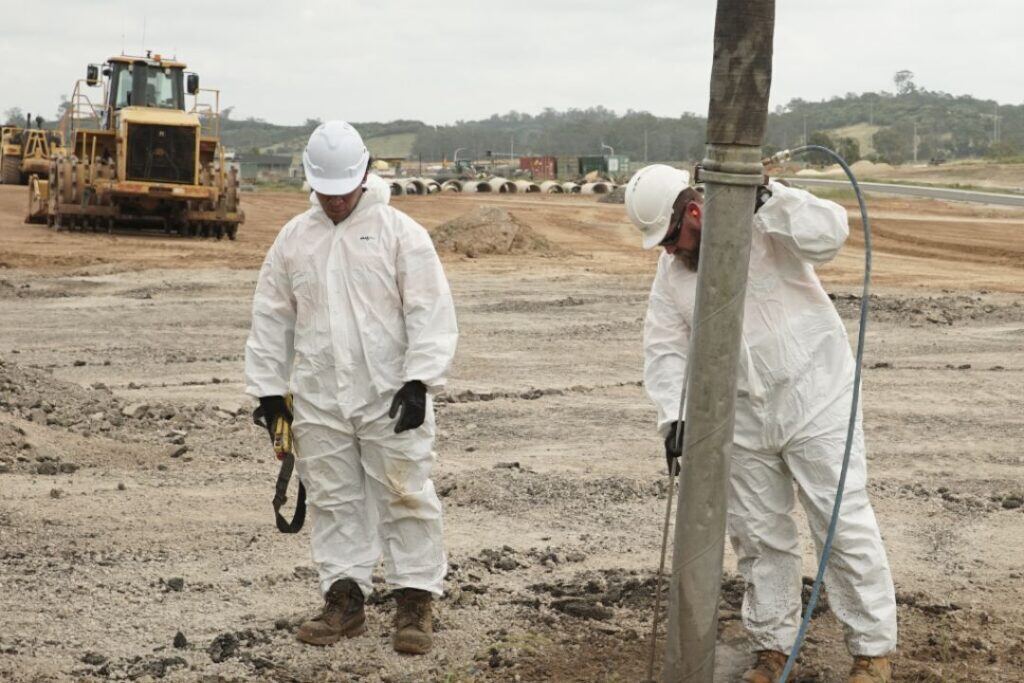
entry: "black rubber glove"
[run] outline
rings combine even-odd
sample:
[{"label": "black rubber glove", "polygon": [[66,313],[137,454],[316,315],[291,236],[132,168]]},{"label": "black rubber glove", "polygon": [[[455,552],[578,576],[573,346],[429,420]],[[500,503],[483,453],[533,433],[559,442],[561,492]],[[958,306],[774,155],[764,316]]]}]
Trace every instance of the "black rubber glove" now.
[{"label": "black rubber glove", "polygon": [[[669,472],[674,475],[678,475],[680,470],[679,459],[681,455],[685,422],[673,422],[665,439],[665,445],[666,461]],[[677,449],[676,445],[677,431],[679,436],[679,445]]]},{"label": "black rubber glove", "polygon": [[292,423],[293,417],[289,409],[283,396],[268,396],[259,398],[260,406],[254,411],[253,416],[254,423],[267,429],[269,435],[273,445],[275,436],[274,432],[276,420],[282,416],[288,424]]},{"label": "black rubber glove", "polygon": [[394,429],[395,433],[399,433],[420,427],[424,423],[426,412],[426,387],[420,380],[412,380],[407,382],[396,392],[389,411],[389,417],[393,418],[397,415],[398,419]]},{"label": "black rubber glove", "polygon": [[770,199],[772,198],[773,194],[766,184],[759,186],[756,191],[755,208],[755,213]]}]

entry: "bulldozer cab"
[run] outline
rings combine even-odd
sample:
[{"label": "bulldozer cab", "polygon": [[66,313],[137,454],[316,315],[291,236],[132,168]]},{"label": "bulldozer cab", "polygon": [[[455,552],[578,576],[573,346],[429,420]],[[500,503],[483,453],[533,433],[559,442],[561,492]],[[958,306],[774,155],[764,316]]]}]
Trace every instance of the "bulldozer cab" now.
[{"label": "bulldozer cab", "polygon": [[130,106],[166,109],[185,110],[184,68],[176,65],[165,65],[141,59],[129,62],[120,60],[108,62],[110,83],[108,93],[110,109],[116,111]]}]

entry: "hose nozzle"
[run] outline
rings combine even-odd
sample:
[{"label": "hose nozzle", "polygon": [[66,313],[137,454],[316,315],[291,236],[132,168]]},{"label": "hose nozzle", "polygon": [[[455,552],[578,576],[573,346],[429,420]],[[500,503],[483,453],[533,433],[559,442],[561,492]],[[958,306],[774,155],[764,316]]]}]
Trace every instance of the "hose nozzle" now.
[{"label": "hose nozzle", "polygon": [[790,160],[792,156],[791,150],[787,149],[778,152],[771,156],[762,159],[762,164],[767,165],[781,163]]}]

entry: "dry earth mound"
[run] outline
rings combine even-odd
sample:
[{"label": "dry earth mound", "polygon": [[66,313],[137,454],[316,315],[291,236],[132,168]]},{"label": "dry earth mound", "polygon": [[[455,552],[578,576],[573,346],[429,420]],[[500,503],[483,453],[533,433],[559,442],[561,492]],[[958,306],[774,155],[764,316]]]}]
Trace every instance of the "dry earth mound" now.
[{"label": "dry earth mound", "polygon": [[624,185],[620,185],[610,192],[602,196],[598,201],[602,203],[606,203],[625,204],[625,194],[626,186]]},{"label": "dry earth mound", "polygon": [[472,258],[486,254],[532,254],[546,256],[561,255],[565,252],[504,209],[498,207],[480,206],[470,212],[438,226],[431,235],[438,250],[464,254]]}]

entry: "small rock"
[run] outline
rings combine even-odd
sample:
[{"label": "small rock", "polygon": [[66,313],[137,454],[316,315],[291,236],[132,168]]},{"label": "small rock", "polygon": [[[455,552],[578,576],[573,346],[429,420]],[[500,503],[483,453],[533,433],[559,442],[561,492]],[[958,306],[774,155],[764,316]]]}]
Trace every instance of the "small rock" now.
[{"label": "small rock", "polygon": [[184,587],[184,579],[181,577],[173,577],[166,580],[165,583],[168,588],[172,591],[177,592],[181,592]]},{"label": "small rock", "polygon": [[95,652],[87,652],[81,657],[80,661],[86,664],[96,666],[102,665],[107,661],[107,657]]},{"label": "small rock", "polygon": [[63,495],[63,491],[57,488],[53,488],[50,492],[50,497],[55,499],[59,499]]},{"label": "small rock", "polygon": [[59,463],[59,469],[60,473],[70,474],[75,472],[79,469],[79,465],[72,463]]},{"label": "small rock", "polygon": [[188,446],[181,444],[183,445],[173,445],[167,450],[166,455],[171,458],[177,458],[183,455],[188,451]]},{"label": "small rock", "polygon": [[1002,507],[1008,510],[1021,508],[1024,504],[1024,499],[1018,497],[1012,496],[1008,496],[1002,500]]},{"label": "small rock", "polygon": [[208,654],[213,662],[218,663],[235,656],[238,654],[239,646],[238,638],[233,633],[222,633],[215,638],[207,649]]},{"label": "small rock", "polygon": [[74,367],[81,367],[86,365],[86,361],[82,360],[76,360],[72,363]]},{"label": "small rock", "polygon": [[57,463],[51,462],[44,462],[37,465],[35,469],[36,473],[42,475],[56,475],[59,471],[59,467]]},{"label": "small rock", "polygon": [[610,620],[614,615],[612,610],[596,602],[572,598],[559,600],[551,602],[551,607],[556,610],[575,617],[603,621]]},{"label": "small rock", "polygon": [[119,482],[117,488],[120,491],[125,491],[127,487],[126,486],[123,482]]},{"label": "small rock", "polygon": [[[122,415],[136,419],[141,419],[148,413],[150,406],[144,403],[136,403],[127,405],[122,411]],[[130,384],[128,388],[132,388]]]},{"label": "small rock", "polygon": [[177,631],[173,639],[173,647],[177,649],[183,649],[188,646],[188,642],[186,637],[181,631]]}]

